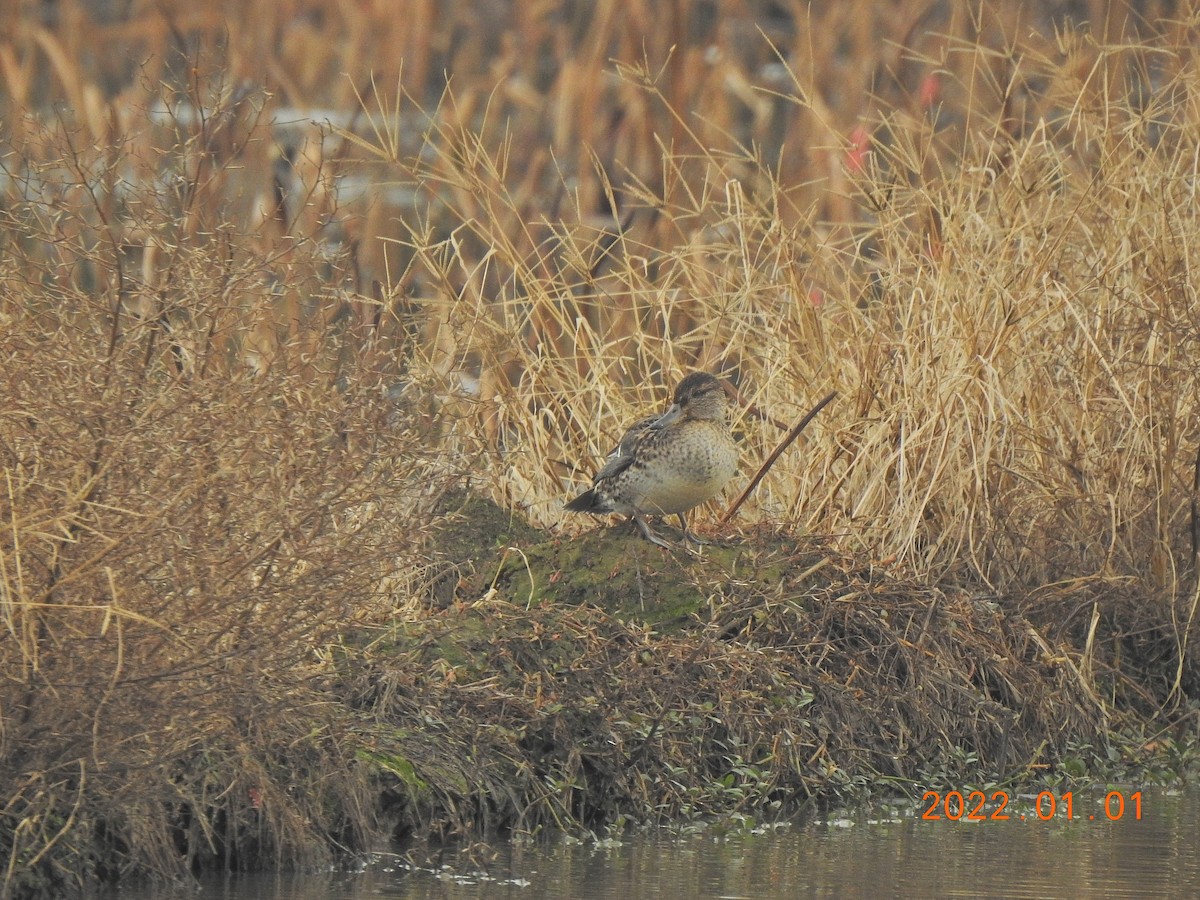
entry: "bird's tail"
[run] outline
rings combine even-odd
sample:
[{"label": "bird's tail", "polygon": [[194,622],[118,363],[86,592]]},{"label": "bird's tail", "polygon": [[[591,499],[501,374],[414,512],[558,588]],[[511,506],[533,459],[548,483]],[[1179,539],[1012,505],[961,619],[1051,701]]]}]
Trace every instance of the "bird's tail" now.
[{"label": "bird's tail", "polygon": [[594,489],[589,489],[572,500],[565,505],[565,510],[576,512],[598,512],[603,511],[603,504]]}]

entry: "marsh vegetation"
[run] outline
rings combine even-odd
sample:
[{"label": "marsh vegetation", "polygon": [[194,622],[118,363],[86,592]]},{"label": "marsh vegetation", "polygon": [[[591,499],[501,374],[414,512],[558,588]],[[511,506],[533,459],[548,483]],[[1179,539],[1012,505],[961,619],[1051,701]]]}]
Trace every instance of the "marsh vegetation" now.
[{"label": "marsh vegetation", "polygon": [[[14,5],[0,47],[0,674],[0,841],[4,896],[50,895],[136,874],[178,878],[205,868],[320,864],[387,834],[425,839],[720,817],[745,821],[882,789],[919,790],[939,778],[1013,780],[1177,771],[1190,761],[1195,709],[1200,386],[1195,364],[1200,120],[1199,14],[1188,3],[1024,3],[500,2],[330,3]],[[725,525],[715,505],[695,518],[719,546],[665,556],[629,532],[561,514],[622,430],[695,368],[736,384],[744,479],[820,396],[839,393]]]}]

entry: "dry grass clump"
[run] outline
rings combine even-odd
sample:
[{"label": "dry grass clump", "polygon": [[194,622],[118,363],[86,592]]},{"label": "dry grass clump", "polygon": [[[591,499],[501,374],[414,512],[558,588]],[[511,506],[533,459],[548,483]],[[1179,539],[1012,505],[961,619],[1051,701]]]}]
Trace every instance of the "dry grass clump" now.
[{"label": "dry grass clump", "polygon": [[[187,226],[219,211],[194,199],[220,186],[199,135],[162,148],[164,168],[181,180],[157,196],[121,179],[133,162],[117,148],[81,149],[65,129],[43,136],[40,148],[58,147],[58,158],[14,167],[0,222],[5,255],[0,313],[0,461],[0,626],[3,630],[0,833],[4,896],[40,890],[52,895],[91,877],[150,871],[171,876],[194,868],[326,861],[339,846],[362,846],[374,814],[365,771],[354,761],[354,714],[329,694],[329,648],[349,620],[390,605],[383,581],[419,557],[424,527],[455,469],[450,451],[431,449],[418,411],[390,400],[368,353],[346,353],[348,326],[318,309],[331,303],[330,258],[299,238],[287,253],[269,254],[230,224]],[[154,242],[155,252],[130,244],[134,228]],[[250,356],[256,326],[272,340]]]}]

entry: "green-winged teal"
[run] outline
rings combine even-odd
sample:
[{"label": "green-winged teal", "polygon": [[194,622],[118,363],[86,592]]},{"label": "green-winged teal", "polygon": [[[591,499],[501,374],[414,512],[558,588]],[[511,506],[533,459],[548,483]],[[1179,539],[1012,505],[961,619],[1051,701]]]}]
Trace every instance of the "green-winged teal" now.
[{"label": "green-winged teal", "polygon": [[576,512],[615,513],[632,517],[648,540],[661,547],[672,547],[652,532],[644,517],[678,514],[684,539],[704,543],[689,532],[685,512],[718,494],[737,471],[738,450],[726,420],[728,397],[722,383],[708,373],[698,372],[686,376],[677,386],[673,403],[665,413],[642,418],[629,428],[594,478],[592,487],[568,503],[565,509]]}]

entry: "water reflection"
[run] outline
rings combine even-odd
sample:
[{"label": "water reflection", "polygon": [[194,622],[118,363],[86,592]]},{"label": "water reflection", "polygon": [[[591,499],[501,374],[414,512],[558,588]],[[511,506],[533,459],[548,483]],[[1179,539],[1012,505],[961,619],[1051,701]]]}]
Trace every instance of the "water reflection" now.
[{"label": "water reflection", "polygon": [[359,872],[318,875],[241,877],[207,882],[201,891],[120,891],[121,900],[162,900],[183,896],[206,900],[354,900],[370,898],[461,898],[465,900],[546,897],[598,898],[683,898],[1026,897],[1133,897],[1200,896],[1200,870],[1195,837],[1200,816],[1200,792],[1185,794],[1145,791],[1141,821],[1129,815],[1115,823],[1104,816],[1103,794],[1075,799],[1075,821],[1040,821],[1031,814],[1032,798],[1014,802],[1009,821],[922,821],[920,804],[894,808],[881,816],[843,819],[723,836],[708,834],[688,837],[632,838],[623,841],[502,847],[484,867],[452,859],[441,869],[405,867],[397,856],[383,855]]}]

